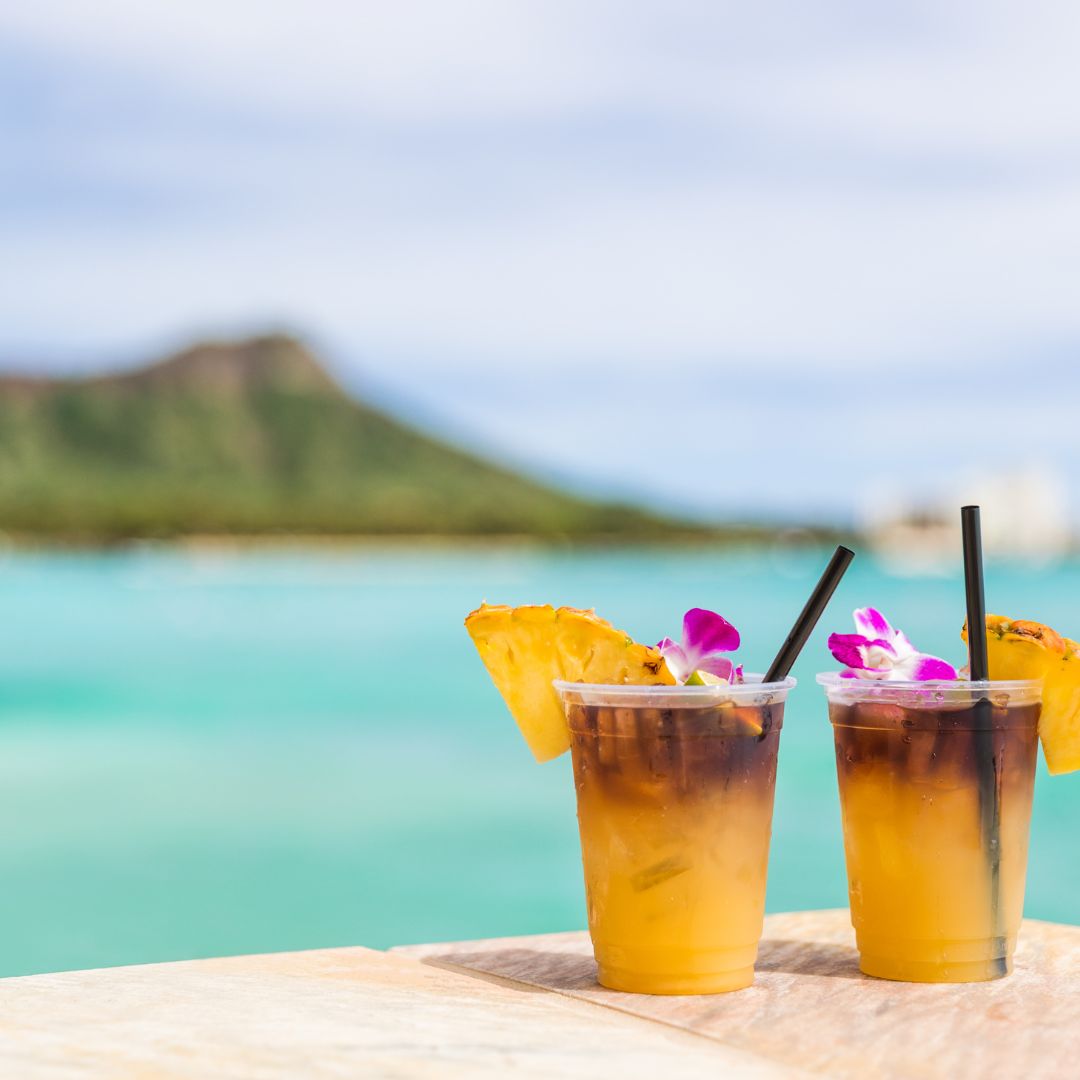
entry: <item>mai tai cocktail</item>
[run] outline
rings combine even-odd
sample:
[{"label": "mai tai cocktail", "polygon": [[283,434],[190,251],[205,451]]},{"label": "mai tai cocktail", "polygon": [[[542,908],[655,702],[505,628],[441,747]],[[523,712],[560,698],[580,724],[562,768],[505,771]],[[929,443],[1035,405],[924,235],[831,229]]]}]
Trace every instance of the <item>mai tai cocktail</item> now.
[{"label": "mai tai cocktail", "polygon": [[[1074,738],[1076,714],[1080,695],[1063,708],[1059,691],[1051,709],[1043,705],[1044,692],[1051,689],[1043,667],[1064,666],[1063,652],[1033,651],[1017,636],[993,630],[1021,625],[988,616],[990,681],[961,680],[952,664],[920,653],[876,610],[855,611],[856,634],[832,634],[829,647],[846,670],[818,677],[826,692],[834,735],[852,920],[864,973],[882,978],[922,982],[973,982],[1009,974],[1023,909],[1034,772],[1040,731],[1050,760],[1077,760]],[[1073,662],[1066,672],[1080,690],[1080,662]]]},{"label": "mai tai cocktail", "polygon": [[546,606],[482,606],[465,623],[489,672],[539,760],[572,750],[590,929],[602,984],[615,989],[658,994],[717,993],[749,986],[762,926],[777,754],[785,697],[795,680],[756,681],[725,655],[740,646],[738,631],[719,615],[697,608],[686,614],[682,643],[664,639],[654,648],[638,644],[590,611]]},{"label": "mai tai cocktail", "polygon": [[[874,683],[824,675],[835,742],[851,912],[863,972],[880,978],[925,982],[965,982],[992,979],[1008,973],[1022,915],[1041,691],[1038,682]],[[981,763],[984,741],[990,741],[998,793],[996,851],[986,843]]]},{"label": "mai tai cocktail", "polygon": [[767,685],[749,679],[739,684],[671,687],[619,687],[557,682],[569,721],[589,924],[601,983],[610,988],[652,994],[718,993],[750,986],[762,929],[777,756],[785,699],[794,679]]}]

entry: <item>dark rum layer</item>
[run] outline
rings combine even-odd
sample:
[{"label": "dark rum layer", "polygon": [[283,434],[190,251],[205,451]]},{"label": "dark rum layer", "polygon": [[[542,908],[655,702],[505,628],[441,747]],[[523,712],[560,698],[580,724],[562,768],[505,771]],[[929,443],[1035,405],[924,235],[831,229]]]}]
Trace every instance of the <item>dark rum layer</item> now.
[{"label": "dark rum layer", "polygon": [[588,786],[610,798],[647,799],[693,798],[736,786],[750,785],[757,791],[772,791],[784,703],[768,705],[665,709],[572,705],[569,710],[575,778],[579,791]]},{"label": "dark rum layer", "polygon": [[1037,746],[1038,703],[983,709],[975,705],[959,708],[906,708],[896,704],[864,702],[852,704],[829,704],[835,739],[838,771],[842,781],[846,774],[881,770],[911,783],[933,785],[963,783],[978,787],[980,772],[980,744],[990,741],[998,784],[1015,783],[1030,786]]}]

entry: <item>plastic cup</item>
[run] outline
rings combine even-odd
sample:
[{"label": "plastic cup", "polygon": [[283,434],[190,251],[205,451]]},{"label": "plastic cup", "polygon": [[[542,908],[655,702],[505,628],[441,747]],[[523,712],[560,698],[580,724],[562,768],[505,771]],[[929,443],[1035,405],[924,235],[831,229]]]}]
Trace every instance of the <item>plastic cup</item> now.
[{"label": "plastic cup", "polygon": [[977,982],[1008,975],[1022,914],[1041,693],[1039,682],[901,682],[848,679],[832,674],[817,676],[826,692],[835,741],[851,913],[863,973],[881,978],[917,982]]},{"label": "plastic cup", "polygon": [[569,719],[590,932],[601,984],[612,989],[653,994],[697,994],[733,991],[750,985],[762,927],[777,755],[785,699],[795,679],[765,685],[751,675],[743,684],[717,686],[641,687],[555,683]]}]

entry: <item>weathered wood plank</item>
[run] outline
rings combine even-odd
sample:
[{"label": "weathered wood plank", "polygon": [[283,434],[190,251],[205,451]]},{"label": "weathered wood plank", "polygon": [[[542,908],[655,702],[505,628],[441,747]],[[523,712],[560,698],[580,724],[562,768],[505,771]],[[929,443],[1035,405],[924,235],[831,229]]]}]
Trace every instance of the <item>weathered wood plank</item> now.
[{"label": "weathered wood plank", "polygon": [[605,1077],[676,1080],[705,1076],[772,1078],[790,1075],[775,1064],[687,1033],[502,980],[465,975],[361,947],[65,973],[0,980],[0,1076],[29,1080],[58,1078],[268,1080],[307,1078],[386,1078]]},{"label": "weathered wood plank", "polygon": [[658,997],[617,993],[598,987],[587,934],[576,933],[403,948],[397,951],[432,963],[493,974],[704,1035],[723,1044],[790,1066],[840,1077],[1058,1077],[1076,1074],[1080,1060],[1080,928],[1026,920],[1020,938],[1013,975],[992,983],[936,986],[894,983],[860,975],[847,910],[776,915],[767,918],[755,986],[733,994],[707,997]]}]

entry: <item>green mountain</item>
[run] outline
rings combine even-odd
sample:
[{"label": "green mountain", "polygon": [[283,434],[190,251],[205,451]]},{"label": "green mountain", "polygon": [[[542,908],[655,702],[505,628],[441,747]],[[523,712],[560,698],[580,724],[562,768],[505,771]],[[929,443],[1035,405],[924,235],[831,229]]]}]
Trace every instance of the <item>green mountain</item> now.
[{"label": "green mountain", "polygon": [[0,378],[0,529],[11,534],[89,541],[196,534],[528,534],[541,536],[650,538],[703,532],[635,509],[573,497],[423,434],[346,394],[299,342],[285,336],[270,336],[242,342],[204,344],[139,370],[90,379]]}]

